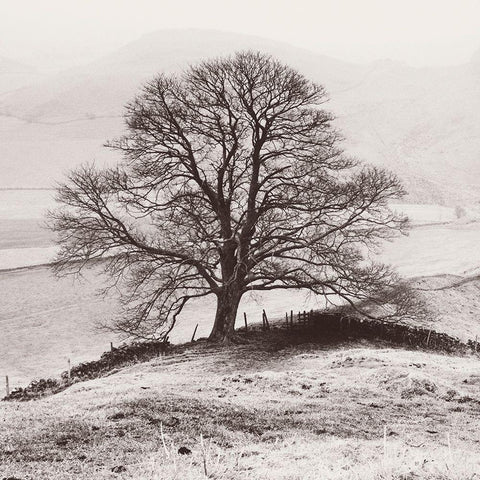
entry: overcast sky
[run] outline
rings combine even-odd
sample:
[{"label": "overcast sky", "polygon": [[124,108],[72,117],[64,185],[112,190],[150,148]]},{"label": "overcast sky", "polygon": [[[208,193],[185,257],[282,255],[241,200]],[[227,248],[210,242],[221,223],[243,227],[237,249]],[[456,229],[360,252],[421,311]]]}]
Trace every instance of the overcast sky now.
[{"label": "overcast sky", "polygon": [[90,61],[149,32],[166,28],[206,28],[252,34],[279,40],[349,61],[366,62],[381,58],[389,58],[415,65],[447,65],[467,62],[473,53],[480,48],[480,0],[239,0],[235,1],[221,0],[166,1],[158,0],[0,0],[0,55],[50,67],[63,67]]}]

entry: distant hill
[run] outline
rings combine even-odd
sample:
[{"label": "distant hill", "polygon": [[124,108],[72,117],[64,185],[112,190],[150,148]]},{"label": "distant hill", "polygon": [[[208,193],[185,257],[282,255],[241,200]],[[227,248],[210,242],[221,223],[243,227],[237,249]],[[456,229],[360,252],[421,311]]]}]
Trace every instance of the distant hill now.
[{"label": "distant hill", "polygon": [[35,68],[8,58],[0,56],[0,74],[26,73],[31,73],[35,71]]},{"label": "distant hill", "polygon": [[37,70],[33,67],[5,57],[0,57],[0,96],[14,91],[17,89],[38,81],[40,75]]},{"label": "distant hill", "polygon": [[296,67],[309,77],[338,88],[350,88],[361,74],[363,67],[359,67],[316,54],[288,45],[260,38],[228,33],[197,30],[166,30],[147,35],[107,56],[86,66],[74,68],[50,78],[30,88],[24,89],[4,98],[1,104],[15,107],[16,116],[36,122],[59,122],[95,116],[113,116],[121,114],[123,105],[136,93],[143,83],[159,72],[179,72],[189,64],[206,58],[227,55],[239,50],[254,49],[270,53]]},{"label": "distant hill", "polygon": [[369,162],[384,165],[396,171],[403,179],[410,193],[409,201],[446,204],[469,203],[480,199],[480,123],[477,119],[480,108],[480,61],[475,57],[468,65],[440,68],[414,68],[394,62],[380,61],[366,66],[347,63],[284,44],[259,38],[230,33],[196,30],[164,30],[144,37],[91,64],[73,69],[0,97],[0,111],[4,116],[0,125],[0,141],[2,145],[0,186],[50,186],[63,172],[79,162],[93,160],[111,162],[116,158],[101,147],[105,140],[120,135],[122,130],[122,106],[131,99],[142,84],[158,72],[178,72],[190,63],[205,58],[224,55],[241,49],[255,49],[270,53],[298,69],[308,77],[325,85],[331,96],[331,102],[326,106],[338,116],[337,125],[345,134],[347,151]]}]

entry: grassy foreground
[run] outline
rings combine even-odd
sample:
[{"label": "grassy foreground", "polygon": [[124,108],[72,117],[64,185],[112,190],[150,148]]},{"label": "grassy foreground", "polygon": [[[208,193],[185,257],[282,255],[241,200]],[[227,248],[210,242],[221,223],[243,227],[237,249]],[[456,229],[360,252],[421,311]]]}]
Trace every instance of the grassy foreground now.
[{"label": "grassy foreground", "polygon": [[358,341],[333,345],[307,343],[291,344],[283,331],[253,336],[248,343],[227,348],[213,347],[200,341],[176,355],[155,358],[149,362],[128,367],[106,377],[76,384],[59,394],[32,402],[1,402],[0,407],[0,478],[33,479],[225,479],[229,480],[244,479],[472,479],[480,477],[480,430],[480,363],[477,357],[461,357],[395,348]]}]

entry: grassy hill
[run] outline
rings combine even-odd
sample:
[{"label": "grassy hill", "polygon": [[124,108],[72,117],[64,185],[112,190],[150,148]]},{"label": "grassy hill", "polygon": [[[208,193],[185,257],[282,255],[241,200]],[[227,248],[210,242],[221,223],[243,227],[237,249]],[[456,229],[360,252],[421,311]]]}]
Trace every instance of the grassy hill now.
[{"label": "grassy hill", "polygon": [[299,338],[293,341],[279,333],[254,335],[247,343],[228,348],[213,347],[202,342],[184,348],[182,352],[125,368],[109,376],[77,384],[59,394],[33,402],[0,404],[2,427],[0,431],[0,474],[5,478],[40,479],[197,479],[362,479],[473,479],[480,466],[477,455],[480,436],[477,426],[480,386],[478,358],[426,353],[364,342],[316,343]]},{"label": "grassy hill", "polygon": [[417,279],[415,284],[425,297],[436,318],[433,323],[434,328],[451,335],[459,337],[464,340],[480,338],[480,277],[479,274],[467,277],[452,275],[441,275]]},{"label": "grassy hill", "polygon": [[[31,379],[58,375],[66,368],[68,357],[74,363],[95,359],[113,343],[117,346],[121,340],[111,332],[96,329],[97,323],[107,323],[117,314],[118,306],[115,296],[99,297],[96,293],[102,285],[102,278],[97,271],[86,272],[80,283],[71,278],[55,279],[47,265],[7,271],[1,269],[28,264],[29,260],[39,264],[52,258],[55,248],[48,243],[52,240],[48,232],[38,228],[42,210],[51,206],[51,192],[0,192],[0,259],[0,291],[5,293],[0,305],[0,376],[9,375],[12,387],[25,386]],[[380,259],[397,267],[401,274],[408,278],[421,277],[414,280],[438,316],[431,327],[464,340],[480,338],[479,268],[480,264],[480,222],[455,221],[454,209],[409,205],[407,211],[415,226],[408,236],[385,244]],[[278,292],[267,294],[246,295],[240,307],[237,326],[243,326],[243,312],[247,313],[249,323],[259,321],[264,308],[270,318],[282,318],[286,311],[325,308],[324,300],[298,292]],[[211,329],[215,306],[212,299],[207,298],[188,305],[172,335],[173,342],[189,341],[198,322],[197,338],[208,335]],[[398,205],[397,209],[404,210],[405,206]]]},{"label": "grassy hill", "polygon": [[[2,329],[0,340],[0,376],[9,375],[11,387],[24,386],[35,378],[58,376],[67,366],[68,358],[74,363],[95,359],[113,343],[118,346],[122,340],[112,332],[98,329],[98,323],[108,323],[118,311],[118,305],[114,295],[104,298],[97,296],[97,291],[101,286],[102,280],[95,271],[86,273],[81,282],[74,282],[72,278],[55,280],[48,267],[38,267],[0,273],[0,290],[9,293],[3,300],[0,310],[0,325]],[[466,278],[453,275],[437,275],[416,279],[415,283],[436,315],[427,327],[459,338],[463,341],[480,339],[480,278],[476,276]],[[240,307],[240,314],[237,319],[237,328],[243,325],[242,313],[246,311],[249,323],[260,321],[262,309],[266,310],[270,319],[283,318],[286,311],[323,308],[322,299],[316,299],[299,292],[290,292],[287,296],[281,291],[274,294],[244,298]],[[184,342],[190,339],[196,324],[198,324],[197,338],[207,336],[211,330],[214,311],[213,300],[208,298],[187,306],[171,336],[173,342]]]}]

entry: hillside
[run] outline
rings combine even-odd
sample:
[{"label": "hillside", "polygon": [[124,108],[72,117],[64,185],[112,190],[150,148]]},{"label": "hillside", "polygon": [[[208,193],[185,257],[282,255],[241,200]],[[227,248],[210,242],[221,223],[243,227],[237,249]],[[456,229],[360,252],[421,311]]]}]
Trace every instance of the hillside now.
[{"label": "hillside", "polygon": [[284,337],[273,334],[267,337],[259,335],[248,343],[227,349],[209,346],[201,342],[184,348],[182,352],[125,368],[106,377],[76,384],[62,393],[33,402],[0,404],[2,427],[0,434],[0,475],[6,478],[39,479],[108,479],[117,478],[141,480],[214,478],[219,479],[347,480],[450,479],[465,480],[474,478],[480,467],[477,453],[480,436],[477,426],[480,395],[477,358],[434,354],[355,342],[336,344],[290,342]]},{"label": "hillside", "polygon": [[[97,292],[102,286],[102,279],[97,271],[86,271],[81,281],[75,281],[71,278],[55,279],[47,266],[29,268],[0,272],[0,291],[8,293],[0,307],[0,325],[2,332],[0,339],[0,376],[9,375],[11,387],[26,386],[34,378],[56,377],[66,369],[68,358],[73,364],[98,358],[103,351],[109,349],[110,342],[118,346],[122,339],[112,332],[96,328],[101,323],[110,323],[118,311],[117,298],[112,294],[106,297],[97,296]],[[463,341],[480,339],[480,277],[475,276],[467,278],[453,275],[436,275],[414,279],[414,284],[420,291],[435,315],[433,320],[424,326],[459,338]],[[259,322],[264,308],[270,319],[284,319],[285,312],[324,308],[324,301],[300,292],[279,292],[255,296],[247,295],[242,300],[237,321],[237,327],[243,327],[243,312],[247,313],[248,323]],[[188,304],[170,338],[175,343],[189,341],[197,324],[196,338],[205,337],[210,333],[215,306],[213,300],[209,298]]]},{"label": "hillside", "polygon": [[[101,147],[105,141],[122,133],[122,107],[146,80],[159,72],[177,72],[193,61],[249,48],[268,52],[298,69],[310,78],[325,85],[331,96],[329,107],[337,116],[337,125],[345,134],[347,151],[367,161],[389,167],[402,177],[410,194],[410,201],[457,205],[479,200],[480,182],[480,125],[476,119],[480,106],[480,68],[476,56],[468,65],[439,68],[414,68],[394,62],[383,61],[364,66],[350,64],[287,45],[259,38],[221,32],[194,30],[167,30],[148,35],[91,64],[70,70],[0,98],[0,111],[3,115],[0,131],[0,140],[4,148],[0,166],[4,172],[0,186],[50,186],[66,170],[82,161],[113,162],[115,157]],[[16,165],[8,171],[6,165]]]},{"label": "hillside", "polygon": [[416,279],[414,283],[417,289],[422,292],[436,318],[432,325],[436,329],[464,339],[480,339],[480,276],[476,275],[465,277],[455,275],[440,275]]},{"label": "hillside", "polygon": [[279,57],[311,77],[349,89],[363,72],[363,68],[309,52],[296,47],[260,38],[231,33],[199,30],[164,30],[144,36],[103,58],[82,67],[74,68],[46,80],[35,86],[14,93],[4,99],[4,104],[15,106],[16,116],[34,121],[53,123],[84,118],[88,115],[101,117],[121,115],[124,104],[132,98],[143,83],[160,72],[172,73],[179,72],[189,64],[203,59],[226,55],[247,48],[258,49]]},{"label": "hillside", "polygon": [[42,79],[42,75],[33,67],[16,61],[12,59],[0,56],[0,99],[5,95],[9,94],[18,89],[27,85],[37,82]]},{"label": "hillside", "polygon": [[[100,297],[95,292],[102,287],[102,279],[97,271],[86,271],[80,282],[70,277],[55,279],[48,265],[5,271],[9,268],[45,263],[53,257],[55,250],[51,233],[41,228],[43,210],[52,207],[51,191],[0,191],[0,291],[4,292],[4,298],[0,305],[0,376],[9,375],[12,387],[25,385],[33,378],[55,376],[65,369],[68,357],[74,363],[95,359],[113,343],[117,345],[121,342],[112,332],[95,330],[97,322],[109,323],[119,308],[114,296]],[[403,276],[414,280],[437,315],[433,328],[465,340],[480,337],[479,269],[480,265],[480,223],[472,221],[468,217],[457,220],[453,208],[416,205],[394,205],[396,209],[409,215],[414,227],[407,236],[385,243],[380,259],[394,265]],[[243,312],[247,313],[249,322],[260,321],[263,308],[270,318],[282,318],[287,310],[324,309],[326,300],[298,292],[276,291],[269,294],[246,295],[241,304],[237,321],[239,326],[243,326]],[[189,341],[198,322],[197,339],[210,333],[215,308],[213,299],[206,298],[189,304],[171,338],[176,342]],[[437,289],[438,285],[450,287],[442,290]]]}]

